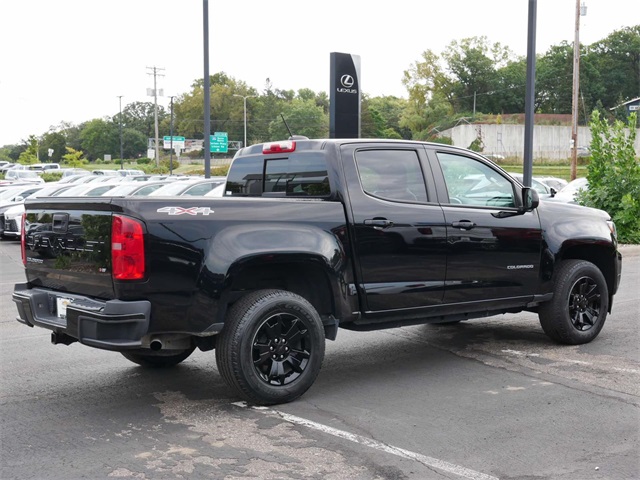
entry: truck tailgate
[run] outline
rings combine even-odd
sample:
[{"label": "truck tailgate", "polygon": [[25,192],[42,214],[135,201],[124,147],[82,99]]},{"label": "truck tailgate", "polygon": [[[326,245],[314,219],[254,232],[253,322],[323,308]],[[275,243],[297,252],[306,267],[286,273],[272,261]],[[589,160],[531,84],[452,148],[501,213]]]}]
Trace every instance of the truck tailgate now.
[{"label": "truck tailgate", "polygon": [[68,198],[62,199],[47,198],[46,202],[36,199],[26,202],[25,239],[26,274],[27,280],[31,285],[106,299],[114,298],[114,289],[111,273],[111,232],[112,210],[111,199],[84,199],[80,201]]}]

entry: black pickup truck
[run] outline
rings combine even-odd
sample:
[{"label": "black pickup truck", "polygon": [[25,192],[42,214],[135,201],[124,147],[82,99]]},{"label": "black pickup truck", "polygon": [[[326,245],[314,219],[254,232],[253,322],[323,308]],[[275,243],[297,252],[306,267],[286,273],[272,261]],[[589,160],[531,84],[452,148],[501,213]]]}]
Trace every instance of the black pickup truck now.
[{"label": "black pickup truck", "polygon": [[169,367],[184,361],[196,348],[215,351],[219,373],[236,392],[253,403],[272,404],[290,401],[305,393],[319,373],[325,351],[325,339],[336,339],[338,327],[361,331],[424,323],[449,323],[526,310],[537,312],[543,329],[552,340],[572,345],[593,341],[602,328],[619,284],[621,269],[615,227],[607,213],[579,206],[540,201],[535,191],[520,184],[492,162],[473,152],[445,145],[411,141],[348,139],[314,140],[293,137],[287,141],[254,145],[240,150],[232,163],[222,197],[139,197],[27,199],[21,240],[27,283],[16,284],[13,295],[20,323],[51,329],[53,344],[79,343],[116,352],[142,366]]}]

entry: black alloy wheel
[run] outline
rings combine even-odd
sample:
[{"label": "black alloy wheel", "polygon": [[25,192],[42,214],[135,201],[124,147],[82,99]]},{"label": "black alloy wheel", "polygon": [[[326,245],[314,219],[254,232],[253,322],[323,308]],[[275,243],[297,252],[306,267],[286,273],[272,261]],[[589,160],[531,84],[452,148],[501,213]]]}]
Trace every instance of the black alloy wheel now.
[{"label": "black alloy wheel", "polygon": [[607,283],[601,271],[593,263],[583,260],[571,260],[561,261],[556,268],[554,276],[554,290],[552,299],[540,305],[538,313],[541,325],[545,333],[552,339],[560,343],[575,345],[587,343],[596,338],[604,326],[609,307],[609,297]]},{"label": "black alloy wheel", "polygon": [[306,392],[317,378],[324,358],[325,346],[324,328],[318,313],[306,299],[289,291],[268,289],[249,292],[233,304],[227,314],[224,327],[218,338],[216,346],[216,362],[220,373],[226,383],[249,402],[262,405],[270,405],[292,401]]},{"label": "black alloy wheel", "polygon": [[569,296],[569,316],[574,327],[580,331],[586,331],[594,327],[600,317],[600,313],[602,304],[602,297],[598,285],[592,278],[586,277],[582,277],[576,281],[571,289]]},{"label": "black alloy wheel", "polygon": [[254,367],[258,376],[266,383],[272,385],[286,385],[296,380],[304,371],[312,354],[312,344],[309,331],[300,318],[290,313],[279,313],[268,318],[260,325],[252,342],[253,346],[252,354]]}]

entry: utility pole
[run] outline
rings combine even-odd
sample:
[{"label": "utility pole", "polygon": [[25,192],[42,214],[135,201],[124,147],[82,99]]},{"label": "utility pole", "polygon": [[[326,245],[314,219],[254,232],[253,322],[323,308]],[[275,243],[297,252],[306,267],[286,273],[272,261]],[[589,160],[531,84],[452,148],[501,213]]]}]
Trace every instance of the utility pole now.
[{"label": "utility pole", "polygon": [[572,110],[571,165],[570,180],[574,180],[577,176],[577,160],[578,138],[579,95],[579,81],[580,59],[580,42],[579,40],[580,16],[586,16],[586,5],[583,3],[581,7],[580,0],[576,0],[575,21],[574,56],[573,57],[573,76],[572,99]]},{"label": "utility pole", "polygon": [[[166,69],[154,66],[152,67],[146,67],[147,69],[152,71],[154,73],[148,73],[148,75],[153,75],[154,81],[153,93],[154,99],[154,113],[155,135],[155,158],[156,166],[159,166],[159,143],[158,120],[158,104],[157,99],[158,95],[157,82],[157,76],[165,76],[162,74],[158,73],[158,71],[163,71]],[[162,96],[162,90],[159,95]]]},{"label": "utility pole", "polygon": [[119,129],[120,151],[120,155],[121,171],[123,168],[123,147],[122,126],[122,113],[121,100],[123,96],[121,94],[119,97],[118,95],[119,101]]}]

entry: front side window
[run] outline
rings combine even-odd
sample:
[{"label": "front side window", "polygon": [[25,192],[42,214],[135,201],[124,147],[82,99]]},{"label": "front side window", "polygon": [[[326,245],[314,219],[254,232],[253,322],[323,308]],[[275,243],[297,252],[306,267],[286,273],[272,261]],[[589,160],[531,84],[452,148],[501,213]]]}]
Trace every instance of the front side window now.
[{"label": "front side window", "polygon": [[356,162],[361,184],[365,193],[372,196],[387,200],[403,202],[427,202],[427,194],[423,175],[417,153],[413,150],[361,150],[356,153]]},{"label": "front side window", "polygon": [[448,192],[450,203],[486,207],[493,207],[504,208],[515,207],[514,184],[498,172],[487,165],[475,159],[459,155],[439,152],[438,156],[443,172]]}]

